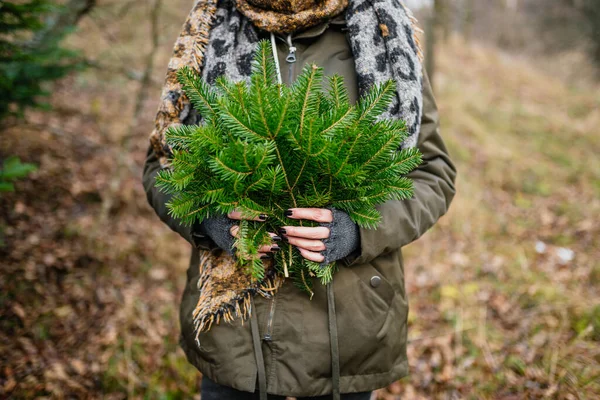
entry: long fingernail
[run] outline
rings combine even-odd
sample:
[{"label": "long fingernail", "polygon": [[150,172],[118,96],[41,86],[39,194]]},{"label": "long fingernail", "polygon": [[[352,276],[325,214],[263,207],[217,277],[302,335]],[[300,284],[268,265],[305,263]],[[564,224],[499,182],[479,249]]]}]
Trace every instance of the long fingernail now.
[{"label": "long fingernail", "polygon": [[285,217],[289,217],[292,216],[293,212],[293,210],[289,209],[288,209],[284,211],[284,215]]},{"label": "long fingernail", "polygon": [[282,235],[283,233],[283,235],[287,233],[287,230],[284,228],[280,228],[279,231]]},{"label": "long fingernail", "polygon": [[283,239],[279,236],[273,236],[271,239],[274,241],[280,241]]},{"label": "long fingernail", "polygon": [[258,218],[260,219],[258,220],[264,221],[269,217],[265,214],[260,214]]},{"label": "long fingernail", "polygon": [[276,252],[281,250],[281,248],[279,246],[275,245],[276,246],[272,246],[270,250],[273,252]]},{"label": "long fingernail", "polygon": [[265,254],[261,255],[260,259],[268,259],[272,258],[268,255]]}]

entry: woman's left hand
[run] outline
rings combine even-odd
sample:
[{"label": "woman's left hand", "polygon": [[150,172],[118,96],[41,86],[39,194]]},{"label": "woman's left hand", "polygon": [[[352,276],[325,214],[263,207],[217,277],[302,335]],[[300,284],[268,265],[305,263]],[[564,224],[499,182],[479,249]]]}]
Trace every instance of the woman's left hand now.
[{"label": "woman's left hand", "polygon": [[[326,250],[326,246],[323,240],[330,238],[330,228],[323,226],[311,227],[289,226],[283,226],[280,232],[287,240],[291,244],[297,247],[303,257],[307,259],[318,263],[323,262],[325,258],[321,251]],[[314,221],[321,223],[329,223],[333,222],[333,214],[330,209],[318,208],[291,208],[285,212],[286,218],[297,219],[302,219]]]}]

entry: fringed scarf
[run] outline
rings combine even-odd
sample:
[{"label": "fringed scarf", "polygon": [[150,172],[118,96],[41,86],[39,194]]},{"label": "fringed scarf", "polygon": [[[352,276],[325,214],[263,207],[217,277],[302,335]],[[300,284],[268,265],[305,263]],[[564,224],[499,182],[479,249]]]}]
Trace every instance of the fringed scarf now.
[{"label": "fringed scarf", "polygon": [[308,28],[338,15],[348,6],[348,0],[240,0],[236,0],[236,8],[246,17],[251,20],[254,26],[267,31],[280,34],[285,34]]},{"label": "fringed scarf", "polygon": [[[363,93],[374,84],[394,79],[397,85],[397,97],[381,118],[398,118],[406,121],[410,135],[403,144],[403,148],[416,146],[420,126],[422,107],[422,54],[415,34],[416,22],[408,10],[397,0],[198,0],[192,10],[175,45],[173,56],[170,61],[153,132],[150,141],[164,168],[169,168],[170,149],[165,141],[164,132],[169,126],[200,123],[200,118],[181,89],[176,77],[176,70],[185,65],[194,67],[211,85],[220,74],[236,80],[249,81],[254,50],[260,38],[260,30],[282,34],[308,28],[335,16],[344,11],[358,79],[359,93]],[[275,274],[273,268],[268,269],[264,281],[256,282],[237,267],[235,260],[224,252],[205,252],[201,257],[198,286],[199,300],[193,315],[197,334],[224,320],[231,323],[236,317],[247,319],[250,314],[250,297],[257,293],[269,298],[281,285],[284,279]]]}]

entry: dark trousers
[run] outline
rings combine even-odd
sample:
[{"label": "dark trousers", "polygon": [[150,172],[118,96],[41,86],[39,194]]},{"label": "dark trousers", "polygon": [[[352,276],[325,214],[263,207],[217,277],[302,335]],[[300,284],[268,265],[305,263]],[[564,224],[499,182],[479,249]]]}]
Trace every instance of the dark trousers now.
[{"label": "dark trousers", "polygon": [[[203,376],[201,384],[201,400],[259,400],[259,394],[257,390],[253,393],[239,391],[230,387],[221,385],[216,383],[204,376]],[[350,393],[341,395],[341,400],[370,400],[372,392],[363,392],[359,393]],[[332,395],[324,395],[326,396],[308,397],[300,397],[296,400],[328,400],[332,399]],[[286,400],[285,396],[272,395],[268,394],[268,400]]]}]

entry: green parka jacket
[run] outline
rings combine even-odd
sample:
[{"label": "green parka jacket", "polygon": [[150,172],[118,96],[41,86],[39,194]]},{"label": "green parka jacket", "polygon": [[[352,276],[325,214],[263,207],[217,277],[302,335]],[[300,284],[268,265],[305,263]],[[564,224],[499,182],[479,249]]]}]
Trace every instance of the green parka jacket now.
[{"label": "green parka jacket", "polygon": [[[406,347],[408,307],[401,248],[421,236],[447,211],[455,192],[454,184],[456,172],[439,132],[438,113],[429,82],[425,75],[423,93],[423,114],[418,146],[423,155],[423,164],[408,175],[414,182],[414,196],[409,200],[388,202],[378,207],[382,215],[382,223],[376,230],[360,229],[360,250],[340,261],[339,271],[334,275],[333,288],[339,351],[340,393],[371,391],[383,387],[408,374]],[[266,375],[268,393],[289,396],[318,396],[332,393],[332,365],[326,288],[316,283],[312,301],[288,280],[271,300],[255,295],[253,312],[257,318]],[[143,181],[149,202],[162,220],[192,244],[192,254],[180,311],[181,336],[180,343],[189,361],[213,381],[242,391],[255,392],[258,371],[250,323],[222,323],[199,335],[201,347],[196,346],[192,314],[199,297],[197,286],[200,260],[207,251],[220,251],[209,238],[198,235],[169,216],[165,204],[170,198],[154,187],[156,173],[161,168],[150,148],[144,169]],[[305,63],[312,62],[323,67],[326,75],[337,74],[344,76],[351,100],[356,101],[358,90],[353,58],[342,16],[291,37],[296,50],[296,63],[285,62],[290,50],[285,40],[278,40],[278,52],[283,80],[286,84],[296,78]]]}]

